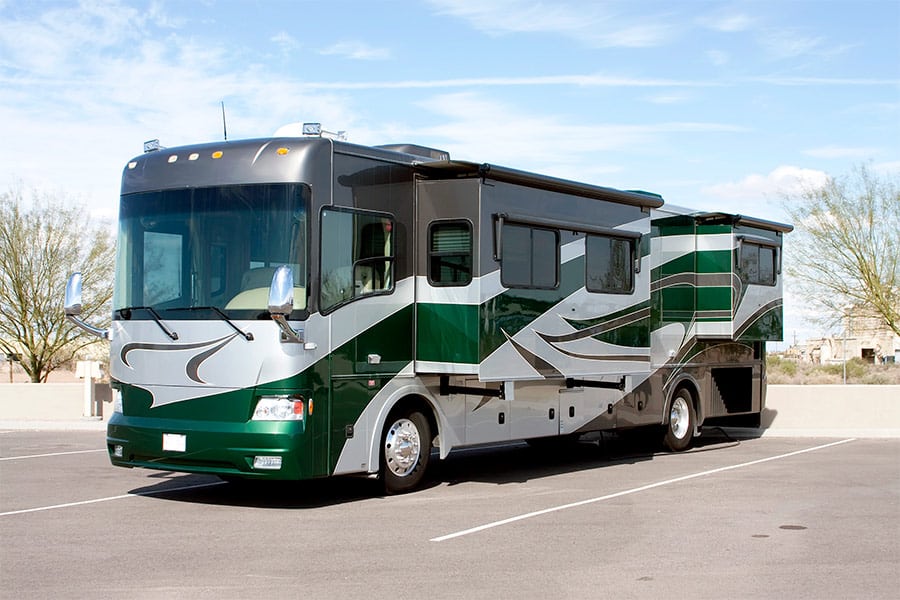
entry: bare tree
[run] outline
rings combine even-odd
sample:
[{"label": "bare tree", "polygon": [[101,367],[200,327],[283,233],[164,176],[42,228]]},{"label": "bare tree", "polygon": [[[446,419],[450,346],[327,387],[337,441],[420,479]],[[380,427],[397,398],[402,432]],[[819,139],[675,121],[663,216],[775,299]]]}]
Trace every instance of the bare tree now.
[{"label": "bare tree", "polygon": [[65,320],[63,306],[66,281],[71,271],[84,271],[84,319],[99,327],[107,327],[110,317],[110,302],[113,290],[114,240],[107,222],[92,221],[81,206],[69,199],[33,191],[25,192],[18,186],[0,194],[0,349],[8,353],[22,353],[21,365],[33,382],[45,382],[50,372],[73,359],[80,350],[101,340],[89,335]]},{"label": "bare tree", "polygon": [[790,240],[791,263],[786,270],[798,283],[812,304],[824,310],[823,316],[835,323],[845,312],[848,305],[862,306],[878,315],[895,334],[900,335],[900,220],[900,184],[897,177],[880,176],[862,164],[843,178],[831,179],[823,186],[786,198],[785,206],[795,225],[795,231]]}]

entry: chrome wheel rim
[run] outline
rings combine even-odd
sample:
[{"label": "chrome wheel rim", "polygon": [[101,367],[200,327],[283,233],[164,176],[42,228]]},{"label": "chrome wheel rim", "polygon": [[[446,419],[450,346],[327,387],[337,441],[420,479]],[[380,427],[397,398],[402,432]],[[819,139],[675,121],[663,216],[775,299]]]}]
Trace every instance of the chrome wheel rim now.
[{"label": "chrome wheel rim", "polygon": [[384,454],[387,468],[396,476],[401,477],[409,475],[415,468],[418,462],[421,446],[421,442],[419,430],[413,422],[406,418],[395,421],[385,436],[384,449]]},{"label": "chrome wheel rim", "polygon": [[677,439],[682,439],[687,435],[690,424],[689,409],[687,402],[684,398],[679,396],[673,400],[670,412],[670,430]]}]

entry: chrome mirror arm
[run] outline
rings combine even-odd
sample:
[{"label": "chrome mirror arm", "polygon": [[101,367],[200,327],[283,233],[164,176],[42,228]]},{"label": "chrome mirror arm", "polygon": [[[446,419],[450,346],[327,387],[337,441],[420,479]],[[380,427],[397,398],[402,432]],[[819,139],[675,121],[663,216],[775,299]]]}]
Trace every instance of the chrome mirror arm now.
[{"label": "chrome mirror arm", "polygon": [[277,268],[273,276],[269,291],[268,310],[272,318],[278,326],[282,334],[282,341],[290,343],[304,343],[303,330],[294,330],[287,321],[287,317],[291,314],[294,306],[294,293],[293,272],[290,266],[282,265]]},{"label": "chrome mirror arm", "polygon": [[69,278],[67,282],[64,307],[66,319],[88,333],[95,335],[103,339],[108,339],[110,331],[92,326],[79,318],[82,312],[82,276],[80,272],[75,272]]}]

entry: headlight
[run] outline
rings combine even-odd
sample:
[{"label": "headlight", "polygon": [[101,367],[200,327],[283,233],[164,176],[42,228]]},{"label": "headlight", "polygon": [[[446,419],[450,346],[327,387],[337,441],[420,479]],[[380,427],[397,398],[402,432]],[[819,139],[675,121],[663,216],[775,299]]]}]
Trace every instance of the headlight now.
[{"label": "headlight", "polygon": [[258,401],[251,420],[264,421],[283,421],[287,420],[300,421],[304,420],[304,402],[302,396],[296,395],[281,395],[277,396],[261,396]]}]

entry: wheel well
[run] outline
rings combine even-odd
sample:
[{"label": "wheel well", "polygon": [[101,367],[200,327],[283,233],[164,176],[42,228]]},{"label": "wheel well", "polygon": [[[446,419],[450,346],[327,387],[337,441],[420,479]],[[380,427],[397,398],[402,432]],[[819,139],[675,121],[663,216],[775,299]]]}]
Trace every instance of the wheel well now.
[{"label": "wheel well", "polygon": [[[695,417],[697,427],[702,421],[699,398],[699,391],[695,382],[689,379],[682,379],[675,387],[669,399],[667,406],[671,408],[671,403],[680,390],[684,389],[689,394]],[[670,411],[666,410],[666,423],[668,423]]]},{"label": "wheel well", "polygon": [[410,395],[401,399],[392,407],[388,416],[388,421],[393,415],[406,411],[417,410],[423,414],[428,420],[432,435],[432,439],[439,434],[438,425],[434,410],[430,403],[423,397],[419,395]]}]

